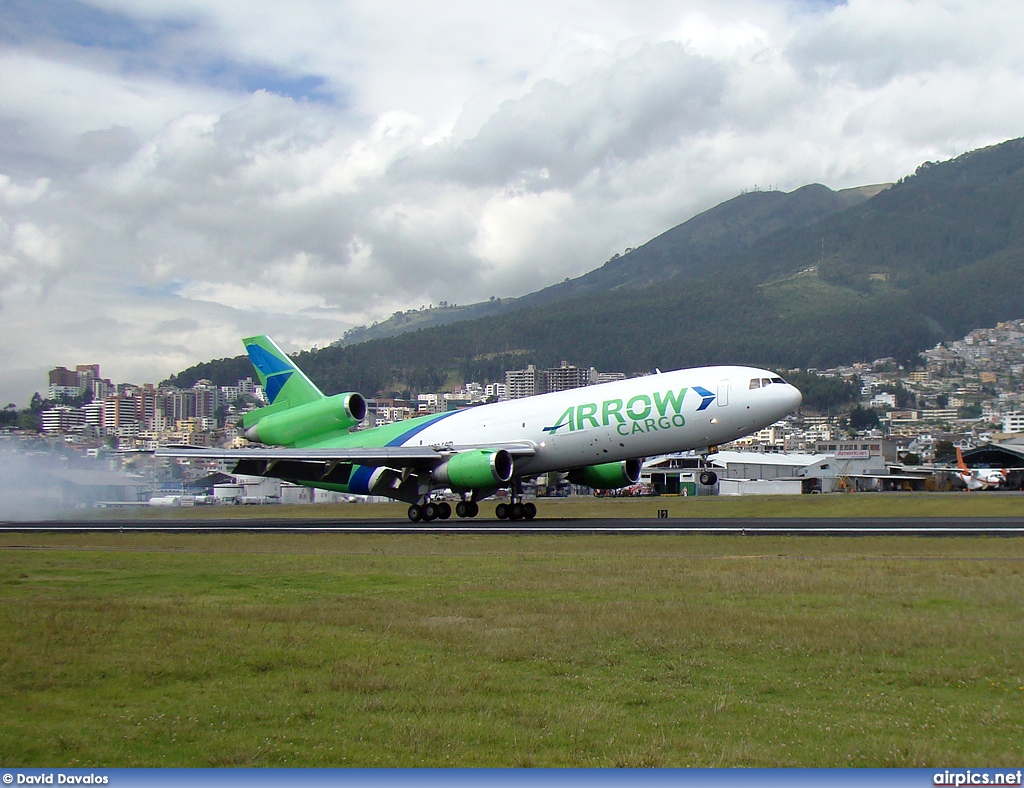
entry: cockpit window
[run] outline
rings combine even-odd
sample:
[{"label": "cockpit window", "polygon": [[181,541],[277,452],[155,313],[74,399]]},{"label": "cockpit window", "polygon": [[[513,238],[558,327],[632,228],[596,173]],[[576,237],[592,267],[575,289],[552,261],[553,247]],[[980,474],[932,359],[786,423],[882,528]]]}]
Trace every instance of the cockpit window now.
[{"label": "cockpit window", "polygon": [[757,388],[768,386],[775,383],[784,384],[787,382],[780,377],[772,377],[770,378],[755,378],[750,380],[749,385],[749,389],[759,389]]}]

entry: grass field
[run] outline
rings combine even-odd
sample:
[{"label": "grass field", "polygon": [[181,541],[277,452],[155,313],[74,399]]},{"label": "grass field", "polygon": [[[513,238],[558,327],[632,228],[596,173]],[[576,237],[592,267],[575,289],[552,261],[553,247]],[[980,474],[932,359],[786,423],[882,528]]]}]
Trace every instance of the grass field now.
[{"label": "grass field", "polygon": [[[588,497],[537,499],[539,519],[566,518],[654,518],[660,508],[667,510],[669,518],[809,517],[1024,517],[1024,494],[1001,493],[871,493],[793,496],[699,497],[596,498]],[[238,518],[266,517],[356,519],[405,519],[408,506],[400,503],[342,504],[271,506],[234,506],[167,508],[135,507],[124,509],[87,510],[73,513],[75,517],[144,519],[191,518],[195,517]],[[480,521],[494,519],[494,501],[481,503]]]},{"label": "grass field", "polygon": [[324,766],[353,765],[647,766],[708,765],[1019,766],[1024,754],[1024,539],[987,539],[653,536],[390,536],[348,535],[0,534],[0,760],[11,766]]}]

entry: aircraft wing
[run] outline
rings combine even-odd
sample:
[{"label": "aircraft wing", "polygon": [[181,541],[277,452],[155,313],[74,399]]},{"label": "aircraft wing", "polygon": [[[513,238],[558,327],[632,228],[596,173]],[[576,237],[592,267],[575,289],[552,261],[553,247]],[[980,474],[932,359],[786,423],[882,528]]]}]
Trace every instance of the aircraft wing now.
[{"label": "aircraft wing", "polygon": [[298,481],[347,482],[353,466],[385,467],[400,471],[433,469],[459,452],[480,449],[507,451],[513,458],[533,456],[537,449],[531,441],[492,445],[388,446],[380,447],[203,449],[188,447],[164,447],[154,453],[158,457],[235,461],[234,472],[245,475],[266,476]]}]

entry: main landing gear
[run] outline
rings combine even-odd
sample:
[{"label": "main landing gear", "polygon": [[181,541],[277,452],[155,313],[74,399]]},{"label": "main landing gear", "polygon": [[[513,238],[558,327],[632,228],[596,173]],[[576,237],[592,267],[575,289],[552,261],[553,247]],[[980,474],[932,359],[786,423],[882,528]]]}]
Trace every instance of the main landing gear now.
[{"label": "main landing gear", "polygon": [[[451,505],[447,501],[436,502],[429,502],[422,504],[415,504],[409,507],[408,516],[411,522],[427,522],[437,519],[446,520],[450,518],[453,512]],[[461,518],[472,518],[477,516],[479,512],[479,505],[473,501],[462,500],[457,503],[454,509],[454,513]]]},{"label": "main landing gear", "polygon": [[452,515],[452,507],[445,500],[437,503],[432,502],[428,502],[422,505],[416,504],[410,506],[408,512],[408,516],[411,522],[430,521],[437,519],[447,520]]},{"label": "main landing gear", "polygon": [[522,502],[522,489],[520,480],[516,478],[511,489],[511,503],[501,503],[496,506],[495,515],[500,520],[508,519],[513,521],[522,519],[533,520],[537,513],[537,507],[533,502]]},{"label": "main landing gear", "polygon": [[456,504],[455,511],[458,517],[465,518],[472,518],[477,516],[479,512],[479,506],[476,502],[463,500]]},{"label": "main landing gear", "polygon": [[[524,502],[520,478],[512,481],[510,492],[511,494],[509,503],[500,503],[496,506],[495,514],[498,520],[533,520],[537,513],[537,506],[531,502]],[[429,500],[429,488],[425,487],[421,489],[420,502],[409,506],[408,517],[414,523],[431,521],[437,519],[448,520],[453,512],[452,506],[445,501],[433,502]],[[462,499],[455,504],[454,513],[460,518],[474,518],[479,514],[480,506],[472,497],[482,497],[494,492],[494,489],[464,492]]]},{"label": "main landing gear", "polygon": [[495,511],[496,517],[500,520],[533,520],[537,513],[537,508],[535,504],[531,502],[514,502],[510,503],[501,503],[497,505]]},{"label": "main landing gear", "polygon": [[[432,521],[436,519],[446,520],[451,517],[453,510],[449,503],[443,501],[438,503],[431,502],[411,505],[408,510],[409,520],[414,523]],[[496,506],[495,515],[500,520],[533,520],[538,511],[535,504],[531,502],[523,502],[520,496],[514,496],[510,503],[500,503]],[[479,503],[472,501],[465,500],[457,502],[454,512],[459,518],[475,518],[479,513]]]}]

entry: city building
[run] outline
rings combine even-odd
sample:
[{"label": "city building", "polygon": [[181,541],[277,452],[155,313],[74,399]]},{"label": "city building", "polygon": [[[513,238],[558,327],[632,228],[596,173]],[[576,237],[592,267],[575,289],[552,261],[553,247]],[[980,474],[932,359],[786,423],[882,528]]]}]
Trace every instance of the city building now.
[{"label": "city building", "polygon": [[55,401],[65,399],[69,399],[80,396],[83,392],[80,385],[78,372],[62,367],[58,367],[48,372],[49,382],[47,393],[47,399]]},{"label": "city building", "polygon": [[544,393],[544,374],[531,364],[522,370],[510,370],[505,373],[506,400],[516,399]]},{"label": "city building", "polygon": [[43,431],[47,433],[63,433],[80,432],[85,424],[85,415],[82,408],[63,406],[58,406],[42,412],[41,419]]},{"label": "city building", "polygon": [[593,367],[586,369],[571,364],[563,360],[559,367],[538,370],[534,365],[528,365],[524,370],[510,370],[505,373],[505,392],[501,399],[515,399],[544,393],[568,390],[585,386],[625,379],[625,373],[600,373]]},{"label": "city building", "polygon": [[1024,432],[1024,412],[1014,411],[1004,415],[1002,421],[1002,431],[1005,433],[1017,433]]},{"label": "city building", "polygon": [[546,369],[543,373],[545,392],[553,392],[562,391],[590,385],[592,372],[595,381],[597,374],[594,368],[586,369],[568,364],[564,359],[559,367]]}]

